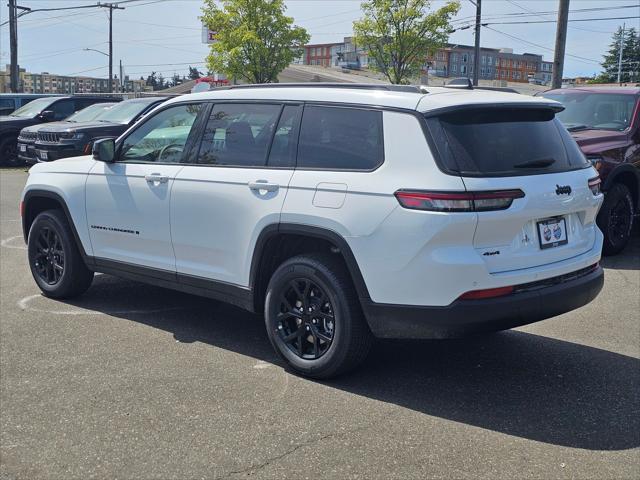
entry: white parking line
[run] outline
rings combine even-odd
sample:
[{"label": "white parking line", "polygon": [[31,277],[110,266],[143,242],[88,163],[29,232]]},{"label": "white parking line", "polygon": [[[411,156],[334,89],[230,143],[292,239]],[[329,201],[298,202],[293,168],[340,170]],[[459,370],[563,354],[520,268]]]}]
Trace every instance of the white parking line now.
[{"label": "white parking line", "polygon": [[11,245],[15,240],[20,239],[22,240],[22,235],[17,235],[19,236],[15,236],[4,239],[0,241],[0,246],[13,249],[27,250],[27,249],[26,245]]},{"label": "white parking line", "polygon": [[[25,311],[27,310],[35,312],[62,315],[115,315],[138,314],[151,314],[188,309],[190,307],[184,306],[148,309],[130,309],[126,310],[98,311],[89,309],[82,307],[74,307],[77,309],[71,310],[56,310],[39,308],[39,307],[31,305],[36,298],[47,299],[40,294],[35,294],[18,300],[17,305],[21,310]],[[52,300],[49,301],[52,303],[59,303]]]}]

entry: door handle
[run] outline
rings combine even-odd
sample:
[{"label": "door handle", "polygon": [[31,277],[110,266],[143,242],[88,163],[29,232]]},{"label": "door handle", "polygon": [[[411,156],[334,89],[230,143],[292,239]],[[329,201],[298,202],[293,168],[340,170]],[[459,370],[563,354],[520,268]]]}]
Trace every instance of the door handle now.
[{"label": "door handle", "polygon": [[265,190],[263,191],[273,192],[279,189],[279,185],[277,184],[270,183],[264,180],[258,180],[253,182],[249,182],[248,185],[251,190],[256,191]]},{"label": "door handle", "polygon": [[158,184],[167,183],[169,179],[168,176],[164,176],[158,173],[151,173],[153,174],[145,175],[145,179],[147,182],[155,184],[158,183]]}]

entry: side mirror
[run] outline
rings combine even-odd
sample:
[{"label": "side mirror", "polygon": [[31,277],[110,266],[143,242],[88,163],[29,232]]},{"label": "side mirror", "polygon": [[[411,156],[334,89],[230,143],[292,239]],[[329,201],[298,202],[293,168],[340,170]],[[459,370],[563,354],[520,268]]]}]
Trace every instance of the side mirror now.
[{"label": "side mirror", "polygon": [[40,113],[40,118],[45,121],[50,121],[54,120],[55,116],[55,112],[51,110],[45,110]]},{"label": "side mirror", "polygon": [[115,160],[115,140],[112,138],[106,138],[102,139],[99,139],[94,142],[92,150],[93,159],[107,163],[113,163]]}]

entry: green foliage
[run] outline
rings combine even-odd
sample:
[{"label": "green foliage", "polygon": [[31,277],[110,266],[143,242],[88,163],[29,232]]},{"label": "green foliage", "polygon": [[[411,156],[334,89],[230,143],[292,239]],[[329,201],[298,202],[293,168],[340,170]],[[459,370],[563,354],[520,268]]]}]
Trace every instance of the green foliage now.
[{"label": "green foliage", "polygon": [[368,0],[361,4],[364,15],[362,19],[355,21],[353,25],[357,44],[368,52],[371,61],[370,66],[384,74],[394,84],[408,83],[410,78],[419,74],[428,53],[436,50],[447,42],[450,29],[450,19],[460,10],[460,4],[456,1],[448,2],[442,7],[430,13],[431,0]]},{"label": "green foliage", "polygon": [[624,37],[622,40],[622,29],[620,26],[617,31],[613,34],[612,41],[609,50],[605,56],[602,65],[604,71],[595,78],[592,83],[613,83],[617,81],[618,66],[619,60],[619,52],[621,41],[623,46],[621,82],[631,82],[640,80],[640,39],[635,28],[627,28],[624,33]]},{"label": "green foliage", "polygon": [[198,67],[193,67],[189,66],[189,79],[193,80],[201,78],[201,72],[196,68]]},{"label": "green foliage", "polygon": [[293,18],[285,15],[285,6],[283,0],[223,0],[220,9],[215,0],[204,0],[202,20],[212,31],[218,32],[217,43],[212,44],[210,53],[207,58],[207,66],[212,71],[224,73],[230,78],[243,79],[251,83],[266,83],[277,82],[277,76],[293,59],[302,54],[302,46],[308,42],[310,37],[304,28],[293,25]]}]

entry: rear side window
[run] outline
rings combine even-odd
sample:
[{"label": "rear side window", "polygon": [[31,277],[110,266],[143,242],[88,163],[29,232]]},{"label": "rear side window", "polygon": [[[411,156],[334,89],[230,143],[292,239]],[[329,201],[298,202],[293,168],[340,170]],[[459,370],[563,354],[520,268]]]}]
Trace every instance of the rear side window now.
[{"label": "rear side window", "polygon": [[237,104],[215,104],[207,124],[200,149],[197,163],[205,164],[235,166],[265,166],[269,147],[274,130],[282,109],[281,105],[257,104]]},{"label": "rear side window", "polygon": [[344,170],[373,170],[383,162],[384,152],[382,122],[382,111],[337,107],[307,106],[304,110],[301,128],[297,162],[297,168]]},{"label": "rear side window", "polygon": [[486,108],[471,110],[467,109],[428,118],[427,123],[443,163],[446,170],[462,175],[475,176],[514,176],[558,172],[587,167],[586,160],[551,109]]}]

